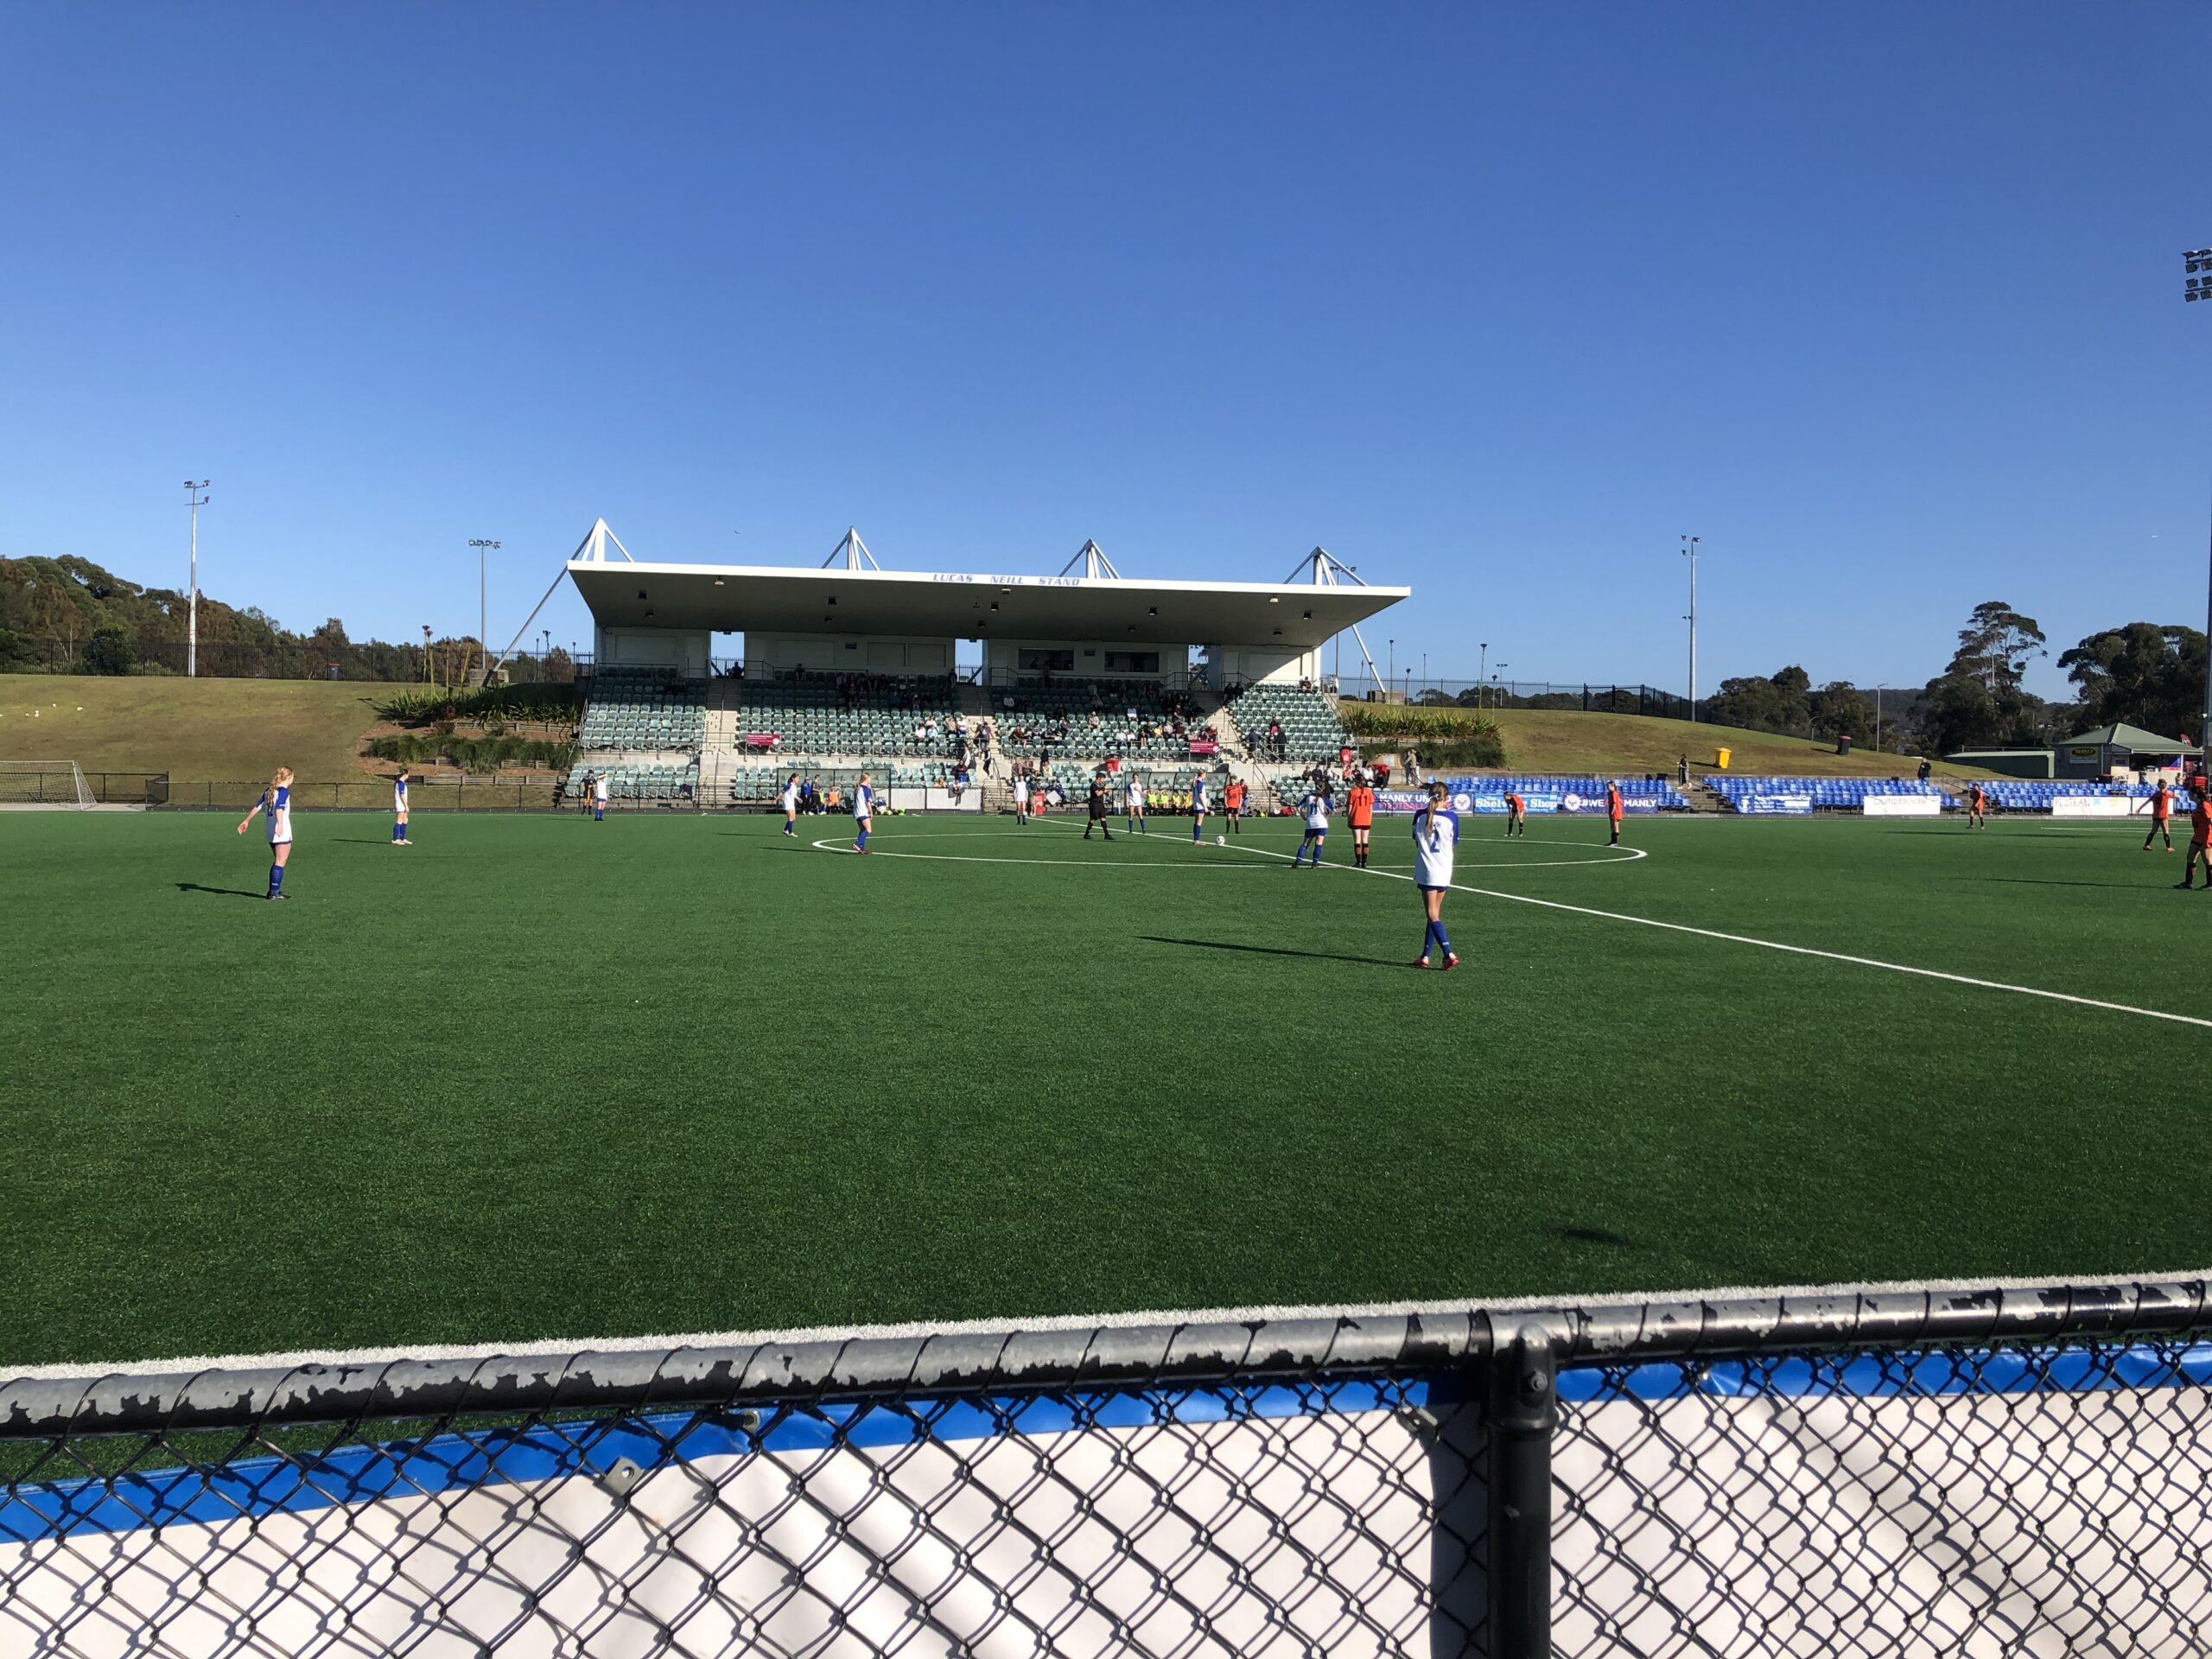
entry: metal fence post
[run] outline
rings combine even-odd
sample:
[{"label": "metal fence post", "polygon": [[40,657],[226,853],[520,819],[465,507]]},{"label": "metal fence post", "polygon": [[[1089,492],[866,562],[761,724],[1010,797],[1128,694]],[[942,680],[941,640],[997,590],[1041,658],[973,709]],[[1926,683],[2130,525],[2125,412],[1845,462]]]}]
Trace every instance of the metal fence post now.
[{"label": "metal fence post", "polygon": [[1555,1351],[1552,1332],[1534,1320],[1517,1325],[1492,1352],[1488,1388],[1488,1659],[1549,1659],[1550,1644],[1552,1438],[1557,1424]]}]

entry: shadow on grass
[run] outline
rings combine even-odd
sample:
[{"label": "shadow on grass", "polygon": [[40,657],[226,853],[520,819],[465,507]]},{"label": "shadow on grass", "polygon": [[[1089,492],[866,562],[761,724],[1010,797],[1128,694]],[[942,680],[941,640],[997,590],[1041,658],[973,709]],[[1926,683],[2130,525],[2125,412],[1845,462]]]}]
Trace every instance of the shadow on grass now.
[{"label": "shadow on grass", "polygon": [[266,899],[266,893],[237,889],[226,889],[204,886],[197,883],[181,881],[175,884],[180,893],[194,893],[223,896],[237,896],[259,899]]},{"label": "shadow on grass", "polygon": [[1173,938],[1154,936],[1138,936],[1145,942],[1216,950],[1339,962],[1402,969],[1409,965],[1408,962],[1343,954],[1313,951],[1230,942]]},{"label": "shadow on grass", "polygon": [[2130,890],[2143,892],[2156,891],[2162,887],[2169,887],[2173,884],[2133,882],[2099,881],[1992,876],[1983,878],[1984,881],[2010,885],[2034,885]]}]

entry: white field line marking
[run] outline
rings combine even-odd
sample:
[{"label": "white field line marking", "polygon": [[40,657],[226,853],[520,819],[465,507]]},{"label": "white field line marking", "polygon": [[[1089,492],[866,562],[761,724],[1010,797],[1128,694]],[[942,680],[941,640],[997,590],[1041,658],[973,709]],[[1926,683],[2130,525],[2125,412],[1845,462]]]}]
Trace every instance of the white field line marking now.
[{"label": "white field line marking", "polygon": [[[1107,864],[1082,859],[1023,858],[904,852],[869,848],[868,855],[929,861],[948,861],[1034,865],[1082,868],[1141,871],[1205,870],[1210,867],[1185,861],[1177,862],[1160,861]],[[849,844],[825,839],[811,842],[813,849],[836,854],[853,855],[858,850]],[[1216,869],[1260,869],[1267,867],[1254,861],[1244,863],[1211,867]]]},{"label": "white field line marking", "polygon": [[[1595,849],[1591,850],[1607,855],[1555,860],[1536,861],[1513,860],[1477,865],[1472,868],[1511,870],[1546,868],[1586,868],[1636,861],[1649,856],[1648,850],[1624,846],[1618,849]],[[1268,857],[1281,859],[1293,857],[1272,849],[1232,838],[1224,846],[1216,847],[1205,842],[1209,851],[1230,852],[1248,844],[1250,850]],[[1520,837],[1516,840],[1532,839],[1543,845],[1591,847],[1589,843],[1541,837],[1531,838]],[[1032,861],[1013,860],[1001,861],[977,859],[972,861],[1048,862],[1074,865],[1077,861]],[[1176,840],[1187,846],[1196,847],[1202,844],[1180,837],[1162,836],[1162,840]],[[1132,866],[1127,868],[1175,868],[1168,865]],[[1370,874],[1391,874],[1388,869],[1370,869]],[[1340,851],[1349,850],[1351,844],[1347,840],[1340,848]],[[1348,868],[1357,868],[1346,861],[1340,866]],[[902,855],[912,857],[930,856],[924,855]],[[1258,866],[1244,865],[1236,868],[1262,868]],[[1205,868],[1201,866],[1185,865],[1181,868]],[[841,850],[835,847],[824,850]],[[1084,868],[1096,867],[1086,864]]]},{"label": "white field line marking", "polygon": [[2209,1268],[2158,1273],[2091,1273],[2012,1278],[1910,1280],[1804,1286],[1742,1286],[1671,1290],[1615,1289],[1596,1294],[1560,1293],[1524,1297],[1412,1300],[1351,1304],[1272,1305],[991,1318],[598,1338],[535,1338],[514,1342],[297,1351],[219,1356],[149,1357],[121,1361],[50,1363],[28,1366],[0,1366],[0,1381],[71,1380],[119,1374],[188,1374],[204,1370],[379,1364],[404,1360],[461,1360],[645,1351],[823,1341],[851,1341],[1021,1332],[1083,1331],[1195,1324],[1538,1311],[1759,1300],[2031,1290],[2052,1287],[2187,1283],[2212,1278]]},{"label": "white field line marking", "polygon": [[[2212,1019],[2161,1011],[2044,989],[1741,935],[1455,883],[1451,890],[1512,902],[1877,969],[2212,1029]],[[1370,868],[1353,872],[1411,882],[1414,877],[1394,870]],[[1294,856],[1255,848],[1268,856],[1287,860]]]}]

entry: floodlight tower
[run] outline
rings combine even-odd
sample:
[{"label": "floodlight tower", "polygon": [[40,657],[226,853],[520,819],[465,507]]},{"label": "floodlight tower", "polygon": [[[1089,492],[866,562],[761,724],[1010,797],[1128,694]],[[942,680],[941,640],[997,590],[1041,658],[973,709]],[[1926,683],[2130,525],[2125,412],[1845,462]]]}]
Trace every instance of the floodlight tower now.
[{"label": "floodlight tower", "polygon": [[[2212,301],[2212,246],[2184,251],[2186,283],[2184,291],[2185,302]],[[2207,626],[2208,645],[2206,677],[2199,736],[2205,764],[2212,766],[2212,571],[2209,571]]]},{"label": "floodlight tower", "polygon": [[479,652],[484,665],[484,683],[489,684],[490,661],[488,655],[487,591],[486,563],[489,550],[499,549],[501,543],[496,540],[472,539],[467,544],[480,551],[480,617]]},{"label": "floodlight tower", "polygon": [[1688,624],[1688,719],[1693,722],[1696,721],[1697,686],[1696,585],[1696,562],[1700,537],[1688,534],[1681,536],[1683,555],[1689,560],[1689,610],[1686,619]]},{"label": "floodlight tower", "polygon": [[188,481],[183,486],[188,489],[190,514],[190,556],[188,588],[188,677],[196,677],[196,653],[197,556],[196,519],[197,509],[210,499],[204,493],[210,480]]}]

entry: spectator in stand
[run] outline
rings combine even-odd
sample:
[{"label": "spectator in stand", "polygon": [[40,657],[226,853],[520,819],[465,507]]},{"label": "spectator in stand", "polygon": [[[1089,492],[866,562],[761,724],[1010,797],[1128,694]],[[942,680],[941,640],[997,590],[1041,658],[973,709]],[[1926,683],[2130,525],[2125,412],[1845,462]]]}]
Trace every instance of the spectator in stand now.
[{"label": "spectator in stand", "polygon": [[1919,763],[1916,774],[1917,780],[1924,785],[1928,782],[1931,774],[1931,762],[1924,757]]}]

